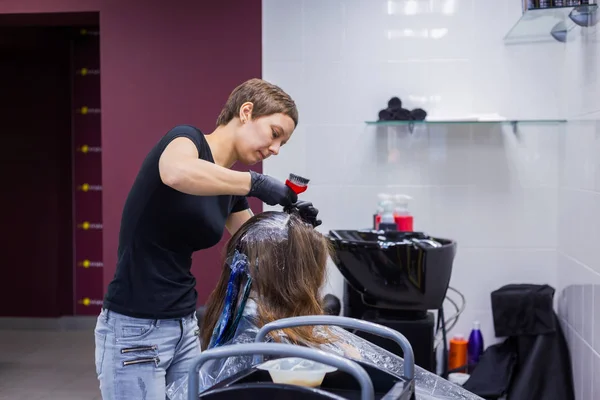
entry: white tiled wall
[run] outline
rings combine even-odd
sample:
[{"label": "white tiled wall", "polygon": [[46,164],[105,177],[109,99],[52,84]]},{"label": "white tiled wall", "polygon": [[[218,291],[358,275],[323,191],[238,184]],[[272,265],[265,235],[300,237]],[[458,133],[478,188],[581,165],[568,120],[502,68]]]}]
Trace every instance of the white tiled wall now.
[{"label": "white tiled wall", "polygon": [[560,173],[558,239],[558,308],[571,350],[575,388],[578,399],[587,400],[597,399],[600,392],[600,260],[597,243],[600,238],[600,121],[600,47],[600,35],[597,28],[590,28],[578,40],[567,47],[565,83],[569,117],[575,121],[569,123],[567,134],[560,139]]},{"label": "white tiled wall", "polygon": [[[422,107],[428,111],[430,119],[463,118],[476,114],[499,114],[508,118],[561,118],[567,116],[562,78],[565,74],[564,45],[553,43],[536,45],[506,46],[501,40],[521,15],[521,0],[263,0],[263,77],[283,87],[296,99],[300,112],[299,128],[279,156],[264,161],[264,172],[285,180],[290,171],[312,179],[305,197],[319,208],[323,223],[321,230],[369,228],[377,203],[377,194],[385,190],[414,196],[411,209],[415,217],[415,229],[437,236],[457,239],[459,248],[451,284],[466,295],[467,307],[453,332],[468,335],[474,319],[480,319],[487,344],[495,342],[490,305],[490,292],[508,283],[545,283],[557,287],[557,267],[559,148],[565,125],[533,124],[521,125],[519,135],[515,136],[507,125],[435,125],[410,135],[400,129],[376,129],[363,123],[376,118],[391,96],[399,96],[407,108]],[[328,290],[342,296],[342,278],[332,265]]]}]

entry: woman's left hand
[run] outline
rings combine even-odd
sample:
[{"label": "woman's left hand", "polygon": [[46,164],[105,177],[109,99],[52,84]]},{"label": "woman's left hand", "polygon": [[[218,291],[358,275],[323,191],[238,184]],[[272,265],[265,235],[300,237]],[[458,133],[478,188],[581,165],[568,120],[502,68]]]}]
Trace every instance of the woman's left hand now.
[{"label": "woman's left hand", "polygon": [[317,217],[319,210],[315,208],[311,202],[301,200],[297,202],[292,206],[298,209],[301,218],[308,223],[312,224],[315,228],[323,223],[321,220],[317,219]]}]

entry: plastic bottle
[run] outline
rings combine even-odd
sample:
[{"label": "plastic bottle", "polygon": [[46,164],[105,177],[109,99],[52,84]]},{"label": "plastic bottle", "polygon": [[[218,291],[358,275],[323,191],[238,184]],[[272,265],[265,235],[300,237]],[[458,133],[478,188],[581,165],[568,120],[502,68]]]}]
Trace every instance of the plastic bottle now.
[{"label": "plastic bottle", "polygon": [[484,349],[484,343],[482,334],[480,329],[480,325],[479,321],[474,321],[472,330],[469,337],[468,344],[468,359],[469,371],[471,371],[477,364],[482,353]]},{"label": "plastic bottle", "polygon": [[396,225],[398,231],[407,232],[413,232],[413,217],[409,211],[408,204],[412,197],[403,194],[399,194],[394,197],[395,208],[394,209],[394,222]]},{"label": "plastic bottle", "polygon": [[468,342],[462,334],[456,334],[450,341],[448,361],[448,367],[449,371],[456,372],[461,372],[466,373],[466,369],[468,360]]},{"label": "plastic bottle", "polygon": [[377,196],[379,197],[378,212],[375,218],[375,229],[380,230],[396,230],[396,225],[394,215],[394,202],[391,195],[385,193],[381,193]]}]

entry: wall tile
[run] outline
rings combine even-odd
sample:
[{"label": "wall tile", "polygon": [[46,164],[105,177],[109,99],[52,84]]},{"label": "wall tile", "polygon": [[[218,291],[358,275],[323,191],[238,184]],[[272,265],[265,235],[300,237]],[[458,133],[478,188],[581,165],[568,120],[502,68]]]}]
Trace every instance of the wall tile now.
[{"label": "wall tile", "polygon": [[595,271],[600,272],[600,261],[597,256],[597,238],[600,233],[600,228],[598,227],[600,207],[600,193],[585,190],[569,189],[562,189],[559,193],[559,201],[561,205],[559,212],[559,226],[560,232],[559,248],[575,260]]},{"label": "wall tile", "polygon": [[[592,394],[597,395],[600,391],[600,356],[597,351],[593,354],[592,361],[593,365],[592,386]],[[594,398],[593,396],[592,399]]]},{"label": "wall tile", "polygon": [[586,316],[593,320],[592,329],[593,339],[591,344],[596,353],[600,354],[600,316],[599,318],[600,310],[600,284],[596,283],[594,286],[593,300],[592,311],[593,312],[592,316]]},{"label": "wall tile", "polygon": [[593,393],[593,386],[594,372],[593,367],[594,357],[597,357],[587,341],[582,337],[583,348],[581,372],[581,399],[587,399],[591,400],[594,398]]},{"label": "wall tile", "polygon": [[302,84],[307,95],[307,99],[302,105],[301,111],[305,122],[312,125],[321,124],[345,124],[355,122],[352,117],[346,110],[346,105],[350,100],[353,94],[349,92],[347,85],[347,74],[345,65],[341,63],[320,62],[316,60],[305,63],[304,74],[301,76],[290,77],[287,79],[299,80]]},{"label": "wall tile", "polygon": [[582,339],[577,333],[574,329],[571,329],[570,338],[570,343],[571,359],[573,375],[573,380],[575,392],[575,399],[582,399],[583,377],[582,371],[583,367],[583,361],[584,357],[583,354],[586,348],[586,345]]},{"label": "wall tile", "polygon": [[595,122],[585,121],[573,121],[568,124],[567,133],[568,137],[565,141],[563,167],[560,175],[562,186],[568,188],[587,190],[595,190],[595,177],[598,164]]},{"label": "wall tile", "polygon": [[361,56],[381,60],[404,61],[414,59],[464,58],[470,57],[472,51],[468,39],[472,37],[473,15],[473,0],[435,0],[429,1],[415,0],[382,1],[346,0],[346,40],[344,48],[344,60],[351,61]]},{"label": "wall tile", "polygon": [[593,345],[594,325],[595,314],[594,313],[595,308],[594,305],[594,288],[595,284],[591,282],[598,281],[600,284],[600,276],[592,276],[596,274],[588,270],[590,277],[588,281],[583,283],[583,293],[582,300],[583,304],[582,309],[583,320],[582,329],[582,339],[591,346]]},{"label": "wall tile", "polygon": [[[491,292],[507,284],[529,282],[527,283],[556,285],[556,256],[554,250],[541,250],[537,251],[528,249],[511,250],[505,249],[459,249],[456,259],[452,277],[452,285],[466,294],[468,299],[485,299],[485,303],[490,304]],[[464,285],[465,282],[477,282],[477,284]]]},{"label": "wall tile", "polygon": [[354,62],[360,59],[383,61],[389,59],[389,54],[387,51],[387,41],[386,26],[391,23],[387,11],[387,6],[388,2],[385,0],[374,0],[370,1],[358,0],[346,0],[345,21],[345,39],[342,50],[344,62],[349,63]]},{"label": "wall tile", "polygon": [[[304,40],[302,18],[298,18],[302,13],[302,2],[293,0],[263,0],[262,7],[262,16],[263,20],[262,25],[262,51],[263,65],[273,62],[295,62],[303,60],[304,56],[303,52],[304,44]],[[243,45],[242,39],[239,45]],[[268,80],[268,76],[263,76]]]},{"label": "wall tile", "polygon": [[503,192],[480,190],[475,186],[466,186],[462,187],[438,187],[433,194],[432,211],[436,217],[437,230],[441,234],[456,238],[464,247],[484,247],[537,248],[554,249],[556,245],[556,190],[552,188],[514,189]]},{"label": "wall tile", "polygon": [[326,1],[314,0],[297,1],[303,5],[301,17],[303,22],[304,44],[304,53],[306,58],[311,59],[317,59],[323,61],[341,61],[344,42],[346,34],[346,29],[345,22],[346,12],[345,1],[339,0],[330,0]]},{"label": "wall tile", "polygon": [[422,96],[437,99],[434,107],[431,106],[424,109],[428,111],[430,119],[460,118],[465,115],[465,110],[472,110],[475,100],[473,82],[471,78],[473,74],[473,65],[470,59],[458,59],[456,60],[444,59],[428,62],[425,70],[427,75],[427,79],[421,82],[421,87],[418,93]]}]

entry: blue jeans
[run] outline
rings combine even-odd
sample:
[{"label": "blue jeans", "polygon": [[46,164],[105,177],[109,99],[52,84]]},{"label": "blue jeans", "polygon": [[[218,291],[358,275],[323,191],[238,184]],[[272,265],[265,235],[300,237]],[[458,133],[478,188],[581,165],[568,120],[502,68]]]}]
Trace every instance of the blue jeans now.
[{"label": "blue jeans", "polygon": [[166,400],[165,389],[167,385],[187,375],[192,361],[201,354],[198,324],[195,313],[184,318],[168,320],[158,320],[134,318],[103,309],[98,317],[95,332],[95,364],[103,400]]}]

